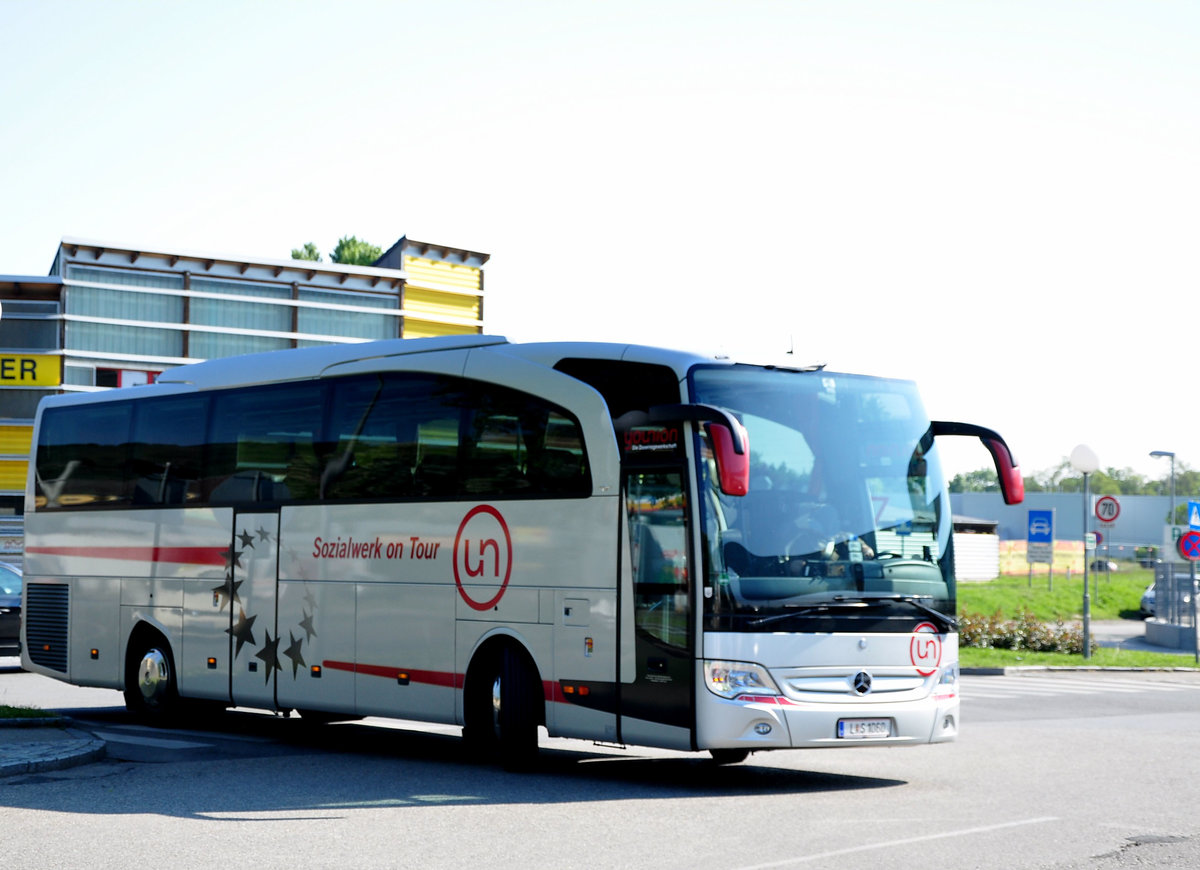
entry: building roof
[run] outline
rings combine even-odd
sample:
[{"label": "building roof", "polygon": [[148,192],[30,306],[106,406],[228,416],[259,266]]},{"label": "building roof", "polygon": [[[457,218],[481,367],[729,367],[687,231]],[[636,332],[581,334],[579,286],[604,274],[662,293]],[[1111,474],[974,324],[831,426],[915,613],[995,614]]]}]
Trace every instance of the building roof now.
[{"label": "building roof", "polygon": [[376,284],[381,282],[398,283],[406,278],[402,269],[376,265],[366,266],[319,262],[293,259],[249,258],[232,255],[175,249],[167,251],[151,247],[133,247],[123,244],[65,236],[60,244],[72,258],[78,258],[81,253],[90,254],[96,260],[112,255],[125,259],[129,265],[136,265],[143,258],[150,260],[166,260],[171,269],[177,269],[181,262],[194,264],[197,272],[227,271],[232,270],[244,275],[251,267],[268,268],[277,279],[286,271],[300,273],[310,282],[319,273],[343,282],[351,276],[367,279]]}]

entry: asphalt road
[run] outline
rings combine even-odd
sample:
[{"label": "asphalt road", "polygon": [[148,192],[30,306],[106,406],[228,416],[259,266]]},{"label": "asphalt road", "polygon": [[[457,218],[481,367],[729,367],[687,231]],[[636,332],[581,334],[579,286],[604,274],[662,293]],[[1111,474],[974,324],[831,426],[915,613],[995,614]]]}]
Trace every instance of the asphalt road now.
[{"label": "asphalt road", "polygon": [[533,775],[511,775],[468,759],[455,730],[373,720],[313,728],[298,721],[242,712],[175,730],[146,729],[125,716],[117,693],[80,689],[20,672],[0,672],[0,699],[35,696],[72,714],[110,742],[109,759],[72,770],[10,778],[0,783],[0,844],[7,868],[272,867],[570,867],[741,868],[922,866],[1095,868],[1200,866],[1200,675],[1184,672],[1074,673],[964,678],[963,738],[951,746],[762,754],[741,765],[718,769],[701,756],[652,750],[601,748],[577,741],[543,740],[543,766]]}]

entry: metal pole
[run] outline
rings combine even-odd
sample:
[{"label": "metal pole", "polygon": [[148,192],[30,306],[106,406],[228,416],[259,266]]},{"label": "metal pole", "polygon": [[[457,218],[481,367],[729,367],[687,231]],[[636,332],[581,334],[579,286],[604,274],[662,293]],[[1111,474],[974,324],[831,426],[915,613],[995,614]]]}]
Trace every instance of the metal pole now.
[{"label": "metal pole", "polygon": [[1197,587],[1196,583],[1197,579],[1197,567],[1196,560],[1192,559],[1190,564],[1191,600],[1191,617],[1193,632],[1193,641],[1194,657],[1196,662],[1200,664],[1200,630],[1197,625],[1197,603],[1196,598]]},{"label": "metal pole", "polygon": [[1088,530],[1089,476],[1087,472],[1083,472],[1083,539],[1084,545],[1083,558],[1083,655],[1085,659],[1090,659],[1091,655],[1090,646],[1090,600],[1088,586]]},{"label": "metal pole", "polygon": [[1175,478],[1175,457],[1173,452],[1170,456],[1170,488],[1171,492],[1170,507],[1170,525],[1175,526],[1176,501]]}]

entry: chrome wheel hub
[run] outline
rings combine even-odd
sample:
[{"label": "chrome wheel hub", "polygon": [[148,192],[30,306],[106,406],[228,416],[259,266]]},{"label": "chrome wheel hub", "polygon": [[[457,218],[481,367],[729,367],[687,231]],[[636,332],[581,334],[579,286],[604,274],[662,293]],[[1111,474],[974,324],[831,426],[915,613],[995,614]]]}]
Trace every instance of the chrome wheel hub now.
[{"label": "chrome wheel hub", "polygon": [[147,704],[153,705],[159,703],[164,697],[168,689],[170,678],[169,666],[166,657],[160,650],[152,649],[146,652],[138,666],[138,685],[141,693]]}]

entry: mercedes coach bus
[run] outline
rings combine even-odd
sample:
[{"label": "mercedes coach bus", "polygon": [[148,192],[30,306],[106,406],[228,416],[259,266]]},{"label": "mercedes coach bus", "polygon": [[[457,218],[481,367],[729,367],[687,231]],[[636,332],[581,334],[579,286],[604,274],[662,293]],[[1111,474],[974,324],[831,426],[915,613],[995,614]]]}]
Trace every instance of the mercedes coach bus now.
[{"label": "mercedes coach bus", "polygon": [[129,709],[153,720],[169,717],[187,704],[253,708],[325,719],[378,716],[462,725],[464,740],[514,769],[534,761],[540,734],[707,752],[722,763],[767,749],[927,743],[954,740],[960,724],[952,515],[936,448],[941,435],[977,436],[991,452],[1009,504],[1022,499],[1021,478],[1004,441],[991,429],[928,420],[913,383],[782,365],[758,365],[649,347],[582,343],[515,344],[498,337],[471,336],[319,347],[213,360],[169,370],[154,385],[45,398],[38,411],[27,491],[23,667],[77,685],[122,689]]}]

